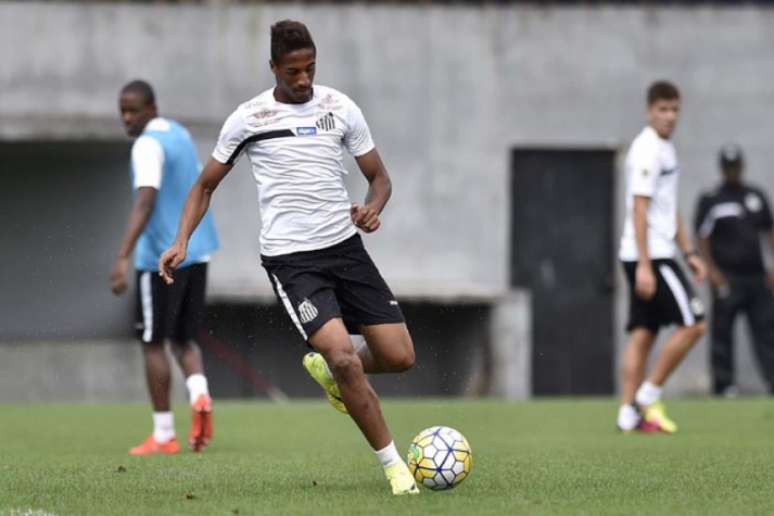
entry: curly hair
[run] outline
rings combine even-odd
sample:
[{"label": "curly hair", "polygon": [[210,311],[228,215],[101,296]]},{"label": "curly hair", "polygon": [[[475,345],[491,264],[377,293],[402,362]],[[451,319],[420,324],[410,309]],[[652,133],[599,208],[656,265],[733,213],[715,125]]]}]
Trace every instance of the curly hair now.
[{"label": "curly hair", "polygon": [[274,63],[279,63],[282,57],[288,53],[302,49],[311,49],[316,53],[316,48],[313,39],[306,26],[301,22],[290,20],[283,20],[276,23],[271,26],[271,58]]}]

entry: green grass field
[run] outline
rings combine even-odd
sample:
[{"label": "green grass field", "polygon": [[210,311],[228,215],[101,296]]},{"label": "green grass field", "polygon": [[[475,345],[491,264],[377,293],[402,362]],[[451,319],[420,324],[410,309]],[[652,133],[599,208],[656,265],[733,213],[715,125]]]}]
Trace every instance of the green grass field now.
[{"label": "green grass field", "polygon": [[[474,451],[472,476],[456,490],[439,493],[423,490],[419,497],[391,497],[377,462],[353,424],[321,401],[284,404],[219,402],[216,406],[216,439],[206,453],[144,458],[128,457],[126,449],[142,439],[151,426],[146,405],[0,405],[0,516],[148,514],[247,515],[357,514],[380,515],[433,514],[774,514],[774,402],[764,399],[735,401],[675,401],[670,404],[671,413],[681,426],[679,435],[618,435],[612,428],[616,405],[612,400],[546,401],[507,403],[492,401],[388,401],[383,407],[400,449],[405,450],[412,435],[425,427],[440,423],[455,427],[467,436]],[[189,420],[185,406],[176,411],[178,432],[184,435]]]}]

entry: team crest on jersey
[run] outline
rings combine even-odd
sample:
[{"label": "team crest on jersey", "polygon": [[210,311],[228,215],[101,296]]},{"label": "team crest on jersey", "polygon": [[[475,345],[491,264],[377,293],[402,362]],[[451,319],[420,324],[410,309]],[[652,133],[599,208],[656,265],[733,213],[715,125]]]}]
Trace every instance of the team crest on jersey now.
[{"label": "team crest on jersey", "polygon": [[317,128],[315,127],[297,127],[297,135],[300,136],[313,136],[317,134]]},{"label": "team crest on jersey", "polygon": [[754,213],[760,211],[762,208],[762,202],[760,197],[753,193],[749,193],[745,198],[745,205],[749,211]]},{"label": "team crest on jersey", "polygon": [[328,131],[335,129],[336,125],[335,124],[335,119],[332,113],[330,112],[318,119],[316,123],[316,127],[323,130]]},{"label": "team crest on jersey", "polygon": [[315,319],[319,314],[318,310],[312,302],[306,297],[298,306],[299,319],[303,324],[308,323]]},{"label": "team crest on jersey", "polygon": [[650,173],[648,170],[649,169],[642,169],[641,173],[643,177],[648,177]]}]

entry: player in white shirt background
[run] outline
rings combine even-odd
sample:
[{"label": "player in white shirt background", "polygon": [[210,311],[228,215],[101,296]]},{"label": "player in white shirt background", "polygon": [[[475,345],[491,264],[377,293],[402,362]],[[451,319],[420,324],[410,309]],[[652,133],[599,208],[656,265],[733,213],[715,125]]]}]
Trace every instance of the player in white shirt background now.
[{"label": "player in white shirt background", "polygon": [[[626,161],[627,189],[626,216],[619,254],[630,286],[629,337],[622,359],[621,405],[617,421],[618,428],[623,431],[641,430],[674,433],[678,427],[667,415],[661,400],[663,385],[704,331],[703,307],[675,259],[678,246],[697,283],[706,277],[705,265],[696,252],[686,230],[679,212],[677,198],[679,167],[674,146],[670,140],[677,123],[680,106],[679,90],[672,83],[658,80],[648,88],[646,113],[647,125],[631,144]],[[664,343],[647,376],[646,365],[660,328],[673,324],[678,326]]]},{"label": "player in white shirt background", "polygon": [[[349,98],[334,89],[313,84],[316,65],[316,47],[306,27],[300,22],[285,20],[271,26],[271,69],[277,85],[240,106],[225,122],[213,154],[189,194],[174,244],[159,259],[160,275],[171,284],[176,267],[185,259],[188,239],[207,210],[212,193],[243,153],[249,158],[258,189],[258,201],[263,224],[261,232],[261,259],[276,293],[305,341],[318,353],[308,353],[303,364],[325,391],[330,402],[340,411],[349,413],[375,452],[396,495],[419,493],[414,479],[398,453],[381,412],[380,403],[365,373],[400,372],[413,366],[414,346],[397,302],[365,250],[357,230],[370,233],[380,228],[380,215],[391,194],[391,181],[360,110]],[[364,203],[351,203],[342,180],[346,172],[342,161],[345,148],[353,157],[370,186]],[[349,333],[362,333],[366,344],[355,351]]]}]

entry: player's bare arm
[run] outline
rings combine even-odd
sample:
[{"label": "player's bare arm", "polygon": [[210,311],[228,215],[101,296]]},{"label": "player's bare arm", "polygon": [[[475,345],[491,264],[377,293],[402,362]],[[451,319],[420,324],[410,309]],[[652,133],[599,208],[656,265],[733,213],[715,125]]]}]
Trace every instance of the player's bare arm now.
[{"label": "player's bare arm", "polygon": [[379,216],[391,195],[392,188],[390,178],[377,150],[373,149],[365,154],[355,158],[360,170],[369,182],[369,188],[363,205],[352,203],[351,214],[353,223],[359,228],[367,233],[375,232],[380,226]]},{"label": "player's bare arm", "polygon": [[691,270],[695,281],[701,282],[707,277],[707,268],[704,262],[695,249],[689,237],[681,217],[678,211],[677,220],[677,226],[676,241],[682,252],[686,262]]},{"label": "player's bare arm", "polygon": [[656,278],[652,266],[648,250],[647,223],[647,215],[651,200],[648,196],[635,195],[633,205],[633,219],[635,231],[635,236],[638,253],[638,261],[635,276],[635,290],[638,296],[646,300],[650,299],[655,295],[656,289]]},{"label": "player's bare arm", "polygon": [[177,234],[172,246],[161,255],[158,266],[160,275],[168,285],[173,283],[173,274],[178,265],[184,261],[186,257],[188,241],[209,207],[211,196],[221,181],[231,169],[233,165],[221,163],[211,158],[205,166],[197,181],[192,187],[186,199]]},{"label": "player's bare arm", "polygon": [[120,245],[110,276],[110,284],[112,292],[116,295],[122,295],[127,289],[127,279],[129,267],[129,260],[136,243],[151,215],[155,204],[157,189],[150,187],[140,187],[137,192]]}]

